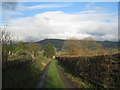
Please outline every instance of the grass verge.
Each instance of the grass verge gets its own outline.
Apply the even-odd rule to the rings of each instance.
[[[95,88],[95,87],[86,81],[81,79],[78,77],[76,77],[71,74],[67,72],[65,72],[64,68],[59,65],[59,66],[65,73],[67,77],[68,78],[69,78],[72,83],[78,88]]]
[[[52,60],[48,70],[45,82],[45,88],[65,88],[65,87],[61,79],[58,71],[56,66],[57,62],[57,60]]]

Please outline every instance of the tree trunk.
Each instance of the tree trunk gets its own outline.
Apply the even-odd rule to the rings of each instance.
[[[4,61],[4,50],[2,50],[2,61]]]

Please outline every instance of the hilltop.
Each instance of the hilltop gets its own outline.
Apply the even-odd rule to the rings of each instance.
[[[57,50],[61,50],[62,47],[64,43],[64,41],[65,41],[67,40],[59,39],[46,39],[42,40],[37,42],[35,42],[40,44],[44,47],[46,44],[50,43],[54,45],[57,49]],[[106,41],[96,41],[99,43],[105,48],[118,48],[118,42]]]

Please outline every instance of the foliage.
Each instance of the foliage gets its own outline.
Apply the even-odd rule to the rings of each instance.
[[[2,74],[3,78],[2,76],[3,80],[3,88],[35,88],[37,84],[40,79],[40,76],[43,71],[43,70],[48,63],[50,61],[42,56],[39,56],[34,59],[36,60],[16,60],[3,62],[2,69],[3,70]]]
[[[45,46],[44,51],[44,55],[49,58],[52,58],[55,54],[55,47],[50,43],[49,43]]]
[[[110,49],[105,49],[106,53],[112,54],[113,53],[119,53],[119,49],[118,51],[119,47],[118,49],[112,48],[108,48]]]
[[[25,42],[20,41],[17,45],[16,47],[16,51],[21,50],[27,50],[28,48]]]
[[[30,42],[26,45],[28,46],[28,51],[31,52],[32,52],[33,56],[37,56],[38,55],[38,51],[42,49],[41,48],[40,44],[34,43],[35,42]]]
[[[81,46],[88,49],[93,51],[94,50],[102,49],[101,48],[101,44],[97,43],[94,39],[95,38],[90,37],[89,38],[85,38],[80,41]]]
[[[8,45],[4,43],[2,43],[2,61],[7,61],[8,59],[8,54],[9,52]]]
[[[70,55],[79,55],[79,54],[81,50],[79,49],[82,49],[80,45],[80,44],[79,40],[75,39],[71,38],[73,39],[68,39],[65,43],[64,41],[63,50],[67,51]]]
[[[66,43],[66,40],[58,39],[47,39],[39,41],[36,43],[42,44],[40,45],[44,47],[46,44],[50,43],[54,45],[58,51],[61,51],[62,47],[64,43],[65,41]],[[108,48],[116,48],[117,50],[118,46],[118,43],[120,42],[107,41],[95,41],[98,43],[102,45],[102,47],[106,49],[106,48],[110,49]]]
[[[13,54],[15,49],[15,45],[14,45],[12,40],[10,40],[9,44],[6,44],[7,47],[6,47],[9,53],[9,55],[12,55]],[[4,46],[3,45],[3,47],[4,47]]]
[[[119,67],[120,59],[119,61],[120,56],[119,52],[118,54],[103,55],[87,56],[71,56],[57,57],[55,58],[59,61],[60,65],[61,65],[66,69],[64,70],[70,73],[76,77],[79,77],[86,80],[90,83],[97,87],[103,87],[114,88],[119,87],[120,83],[120,71],[118,67]]]
[[[45,82],[45,88],[65,88],[65,87],[61,79],[58,71],[56,65],[57,61],[56,60],[52,60],[48,70]]]
[[[47,39],[43,40],[36,42],[42,45],[41,46],[44,48],[45,45],[49,43],[50,43],[55,46],[58,51],[62,49],[61,48],[64,42],[64,40],[58,39]]]
[[[81,79],[78,77],[76,77],[72,75],[71,74],[66,72],[65,75],[66,73],[67,78],[68,78],[74,83],[77,88],[94,88],[93,85],[92,85],[86,81]]]
[[[19,50],[15,53],[16,54],[11,56],[12,57],[13,56],[13,58],[10,59],[18,60],[22,60],[20,61],[27,60],[32,60],[32,57],[29,52],[28,52],[24,50]]]
[[[68,39],[68,40],[64,42],[63,48],[64,52],[67,51],[68,53],[68,55],[90,55],[98,53],[101,53],[99,52],[103,53],[102,48],[102,46],[96,42],[93,38],[89,37],[90,38],[85,38],[81,40],[78,40],[74,38]]]
[[[20,50],[16,52],[16,55],[19,56],[28,56],[26,55],[30,56],[30,55],[27,51],[21,50]]]

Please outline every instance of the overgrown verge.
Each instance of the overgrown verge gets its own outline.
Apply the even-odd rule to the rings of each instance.
[[[86,81],[78,77],[76,77],[73,75],[67,72],[66,73],[63,66],[62,68],[59,64],[59,66],[65,73],[65,74],[69,80],[73,83],[76,88],[93,88],[95,87]]]
[[[40,79],[40,76],[44,68],[47,64],[49,61],[48,59],[41,56],[39,56],[33,60],[32,59],[24,58],[24,60],[21,60],[23,57],[21,59],[9,61],[3,62],[2,73],[2,79],[3,77],[2,82],[3,82],[2,84],[3,88],[35,88],[35,87]]]
[[[61,66],[66,70],[64,71],[69,73],[75,77],[79,77],[81,79],[85,80],[91,84],[95,87],[99,87],[112,88],[116,88],[120,86],[120,72],[119,68],[120,66],[120,62],[119,57],[120,59],[120,54],[112,54],[110,55],[104,55],[88,56],[72,56],[56,57],[56,58]]]

